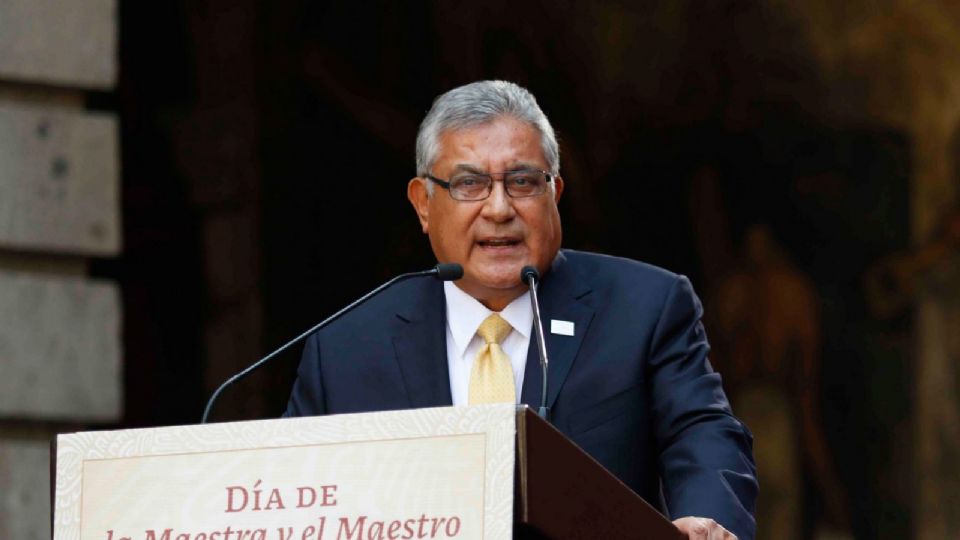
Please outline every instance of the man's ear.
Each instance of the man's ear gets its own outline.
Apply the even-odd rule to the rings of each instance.
[[[418,177],[409,180],[407,192],[408,199],[414,208],[422,227],[424,233],[428,233],[429,203],[429,195],[424,180]]]
[[[561,197],[562,193],[564,189],[564,182],[562,177],[558,175],[554,179],[554,195],[555,203],[558,203]]]

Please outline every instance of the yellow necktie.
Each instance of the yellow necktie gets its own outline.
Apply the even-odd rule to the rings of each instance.
[[[495,312],[482,322],[477,333],[485,342],[476,356],[472,367],[469,388],[469,404],[497,403],[502,402],[514,402],[516,398],[516,392],[511,361],[500,345],[513,328]]]

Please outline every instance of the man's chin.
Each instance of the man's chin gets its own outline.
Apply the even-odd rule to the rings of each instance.
[[[495,297],[502,299],[509,297],[514,297],[522,293],[524,286],[520,279],[520,266],[514,272],[513,269],[494,273],[471,273],[468,268],[463,279],[457,282],[460,288],[475,298],[482,301]]]
[[[474,281],[484,288],[495,290],[507,290],[516,288],[521,285],[520,272],[523,265],[510,265],[512,266],[499,268],[495,271],[478,272],[474,276]]]

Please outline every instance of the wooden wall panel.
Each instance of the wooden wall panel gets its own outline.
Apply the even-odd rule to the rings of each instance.
[[[0,4],[0,78],[12,80],[95,89],[109,89],[115,85],[117,68],[116,48],[117,36],[117,0],[3,0]]]
[[[0,103],[0,248],[107,256],[116,254],[120,251],[118,135],[117,122],[113,115],[77,112],[51,107],[5,104]]]
[[[59,419],[104,422],[118,420],[122,412],[122,384],[120,330],[120,299],[116,285],[81,278],[48,276],[0,270],[0,366],[4,367],[0,381],[0,417],[42,419]]]

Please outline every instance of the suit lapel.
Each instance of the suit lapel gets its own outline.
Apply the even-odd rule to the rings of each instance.
[[[446,349],[445,312],[445,303],[442,284],[434,280],[423,280],[409,304],[397,309],[397,316],[402,321],[397,332],[393,337],[394,348],[407,395],[412,408],[447,406],[452,405]]]
[[[538,293],[549,365],[548,372],[547,406],[552,407],[569,373],[594,314],[594,310],[579,300],[590,292],[590,288],[584,279],[578,279],[563,253],[559,252],[550,270],[539,286]],[[540,404],[542,392],[542,380],[539,356],[535,340],[535,334],[531,334],[531,340],[525,370],[521,401],[535,408]],[[551,320],[567,321],[574,323],[574,336],[569,336],[551,333]]]

